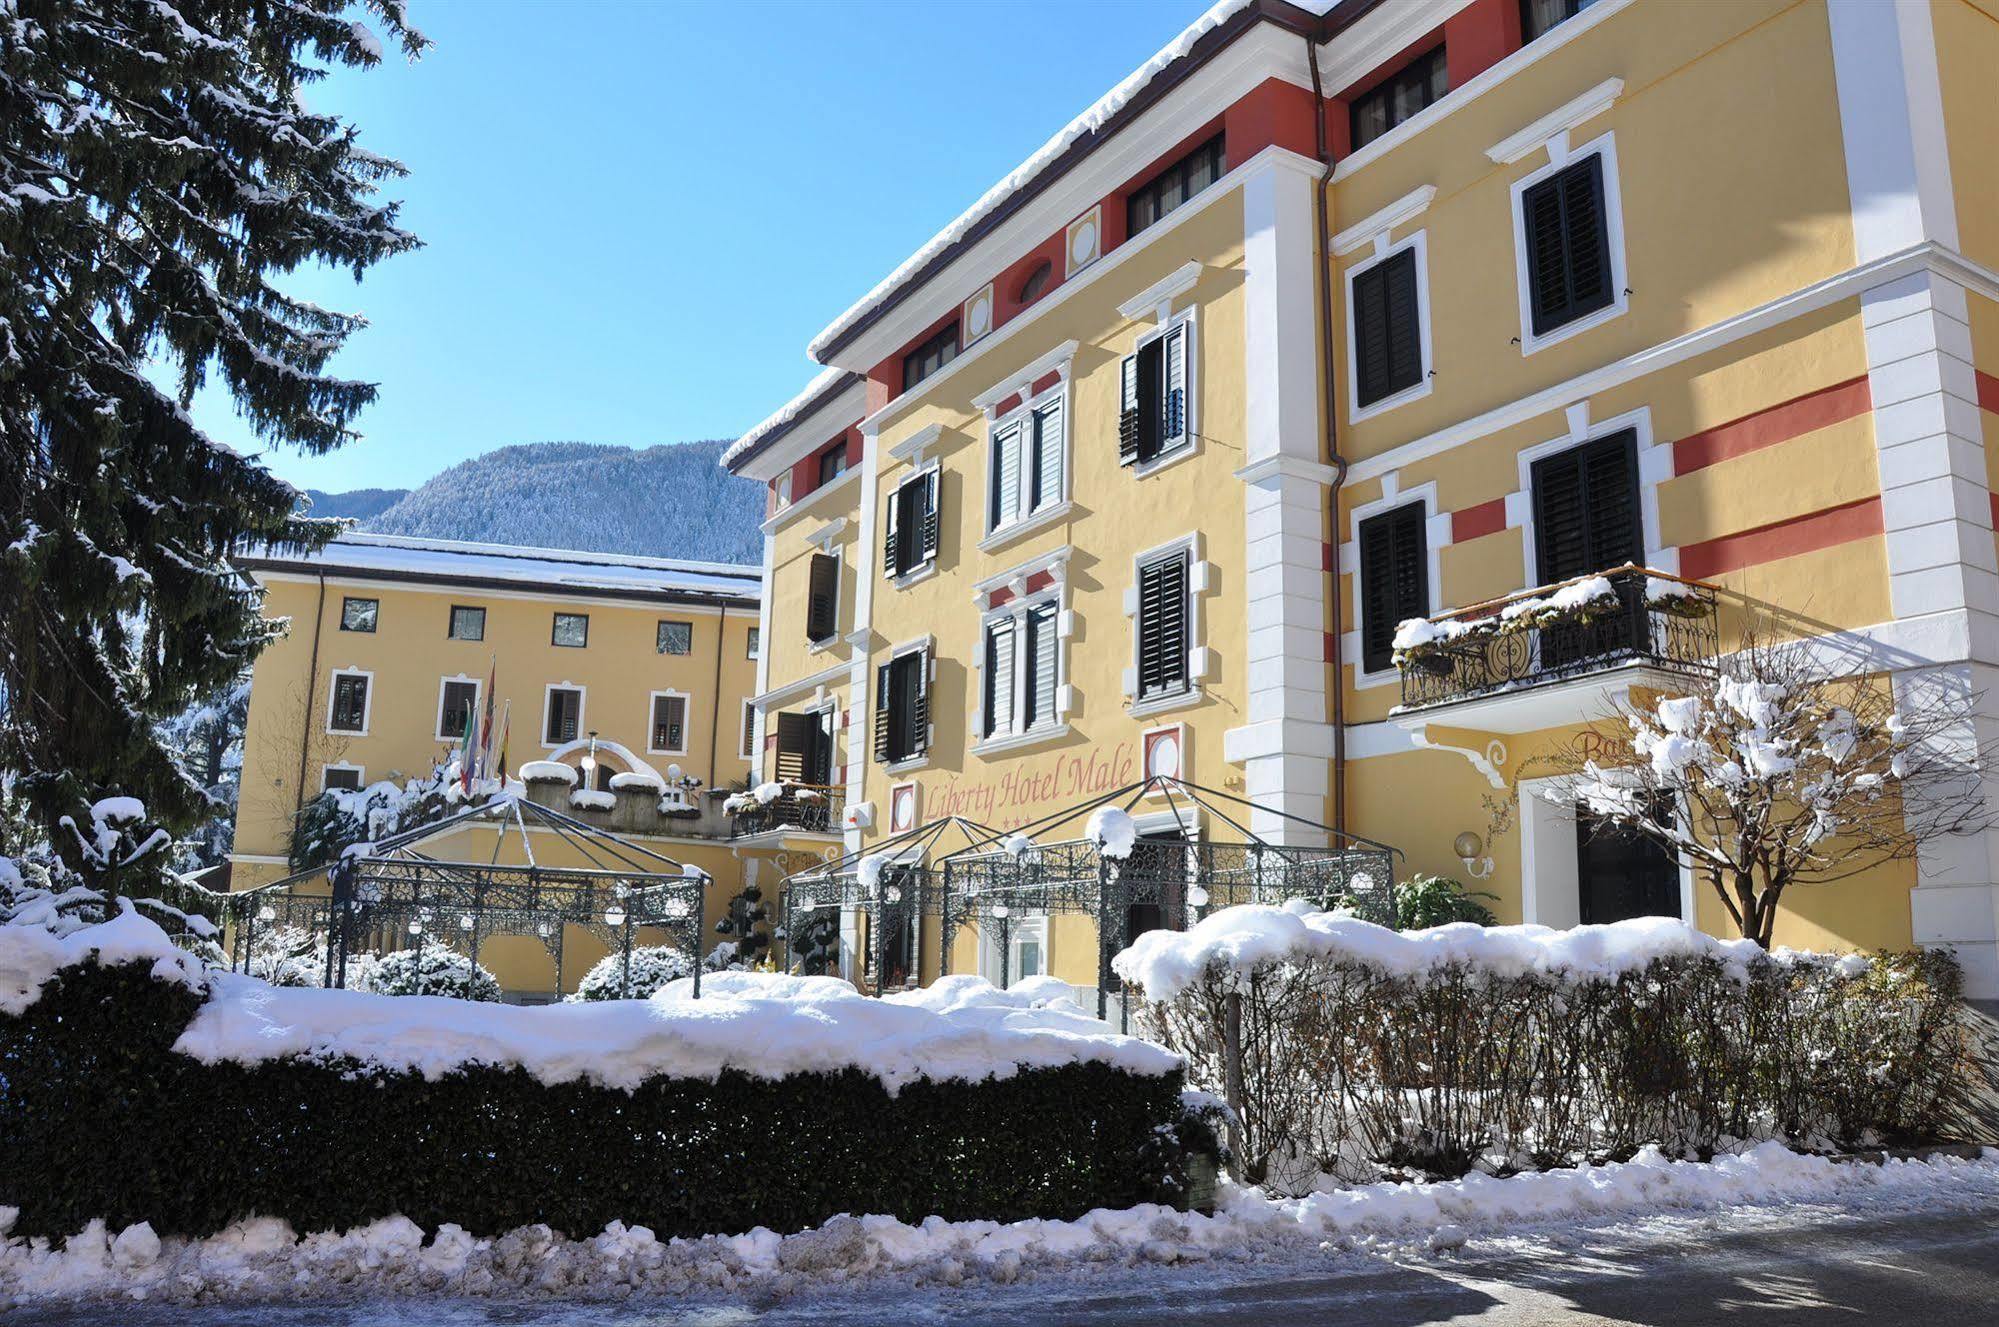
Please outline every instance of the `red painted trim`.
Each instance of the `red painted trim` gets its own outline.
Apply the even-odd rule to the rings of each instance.
[[[1730,458],[1781,443],[1867,412],[1872,402],[1867,379],[1863,376],[1841,382],[1681,439],[1674,443],[1675,475],[1683,475]]]
[[[1036,573],[1028,578],[1025,588],[1028,594],[1036,593],[1053,585],[1055,581],[1052,571],[1042,571]]]
[[[1450,88],[1457,88],[1521,46],[1521,7],[1517,0],[1476,0],[1446,20],[1443,26]]]
[[[1030,385],[1030,395],[1038,395],[1058,385],[1061,380],[1061,375],[1059,371],[1052,371]]]
[[[994,408],[993,413],[995,417],[1002,416],[1018,407],[1022,402],[1022,394],[1016,393],[1009,396],[997,404]]]
[[[1323,633],[1324,647],[1324,663],[1333,663],[1337,657],[1337,642],[1334,633],[1329,631]]]
[[[1322,570],[1329,573],[1333,571],[1336,565],[1337,557],[1337,545],[1332,542],[1325,542],[1322,546]]]
[[[1455,511],[1452,515],[1453,543],[1462,543],[1506,529],[1505,499],[1502,497]]]
[[[1003,586],[992,591],[988,596],[988,608],[997,608],[1011,601],[1014,597],[1012,590]]]
[[[1999,378],[1982,371],[1975,371],[1976,394],[1979,406],[1984,410],[1999,414]]]
[[[1871,498],[1731,535],[1684,546],[1680,549],[1680,574],[1693,579],[1707,578],[1752,565],[1765,563],[1881,534],[1884,528],[1880,497]]]

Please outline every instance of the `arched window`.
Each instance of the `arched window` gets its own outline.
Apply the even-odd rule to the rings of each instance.
[[[1018,294],[1018,302],[1023,305],[1031,303],[1042,295],[1047,288],[1052,276],[1052,260],[1044,259],[1029,273],[1020,286]]]

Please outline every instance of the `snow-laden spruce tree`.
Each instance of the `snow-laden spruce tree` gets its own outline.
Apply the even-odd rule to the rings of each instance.
[[[273,281],[303,264],[321,263],[355,273],[417,244],[375,190],[403,167],[360,147],[353,125],[310,108],[310,87],[331,65],[374,66],[383,49],[364,17],[412,58],[426,45],[397,0],[192,0],[9,0],[0,6],[0,623],[0,760],[44,839],[86,878],[94,872],[62,825],[111,793],[135,797],[172,833],[187,833],[210,813],[207,799],[160,739],[155,724],[241,675],[273,634],[251,585],[227,564],[230,550],[260,541],[295,551],[320,546],[338,527],[294,515],[299,494],[257,461],[210,440],[186,413],[197,387],[218,381],[263,439],[321,454],[351,439],[354,414],[375,397],[375,385],[329,377],[324,368],[362,319],[285,295]]]
[[[1778,907],[1788,888],[1844,880],[1893,861],[1914,859],[1919,849],[1940,839],[1982,832],[1996,822],[1978,775],[1999,753],[1973,736],[1972,699],[1943,682],[1836,671],[1809,648],[1752,636],[1712,672],[1648,706],[1623,703],[1612,717],[1583,729],[1558,758],[1554,794],[1614,826],[1652,838],[1713,889],[1742,935],[1768,947]]]
[[[222,863],[232,845],[239,797],[243,739],[246,731],[250,684],[248,677],[241,677],[160,725],[161,736],[182,769],[207,798],[208,814],[178,846],[179,869],[194,870]]]

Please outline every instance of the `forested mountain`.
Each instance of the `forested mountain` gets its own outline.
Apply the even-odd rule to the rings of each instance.
[[[347,517],[364,520],[376,516],[409,494],[409,489],[368,488],[335,493],[314,489],[305,489],[306,496],[311,500],[310,515],[317,517]]]
[[[761,561],[762,486],[727,474],[718,464],[724,440],[658,446],[641,450],[577,442],[546,442],[506,447],[455,465],[373,514],[338,509],[369,491],[315,496],[314,515],[354,514],[362,530],[383,533],[741,563]]]

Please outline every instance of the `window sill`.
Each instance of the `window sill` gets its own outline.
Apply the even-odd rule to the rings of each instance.
[[[1621,316],[1628,311],[1628,298],[1622,296],[1604,308],[1565,324],[1545,334],[1522,336],[1521,353],[1524,357],[1601,326]]]
[[[909,588],[931,578],[937,574],[938,564],[934,555],[913,571],[901,574],[891,580],[897,591]]]
[[[1067,737],[1072,731],[1070,725],[1065,721],[1054,724],[1038,726],[1024,732],[983,739],[969,748],[972,754],[982,756],[996,755],[1038,745],[1045,742]]]
[[[1143,700],[1129,702],[1125,710],[1130,718],[1145,718],[1196,705],[1203,699],[1203,692],[1199,686],[1191,686],[1185,690],[1149,697]]]
[[[1371,689],[1399,682],[1401,672],[1392,666],[1386,669],[1374,671],[1365,670],[1355,663],[1352,685],[1355,690]]]
[[[1357,424],[1429,396],[1432,391],[1434,380],[1426,368],[1422,381],[1365,406],[1356,405],[1349,411],[1348,424]]]
[[[808,654],[820,654],[829,652],[841,643],[841,638],[836,635],[822,640],[808,642]]]
[[[1133,470],[1135,477],[1142,479],[1158,473],[1198,454],[1200,450],[1197,442],[1190,442],[1175,448],[1172,452],[1157,456],[1148,461],[1139,462],[1134,465]]]
[[[364,738],[368,736],[366,728],[359,730],[344,730],[328,726],[324,731],[326,735],[334,737],[355,738]],[[463,741],[462,738],[456,740]]]
[[[1065,499],[987,534],[977,546],[981,552],[991,552],[1007,546],[1021,538],[1065,518],[1073,511],[1073,499]]]
[[[917,755],[882,765],[884,772],[891,774],[899,774],[921,769],[929,765],[929,753],[926,751]]]
[[[646,754],[650,756],[654,755],[685,758],[690,753],[685,749],[658,749],[647,747]]]

